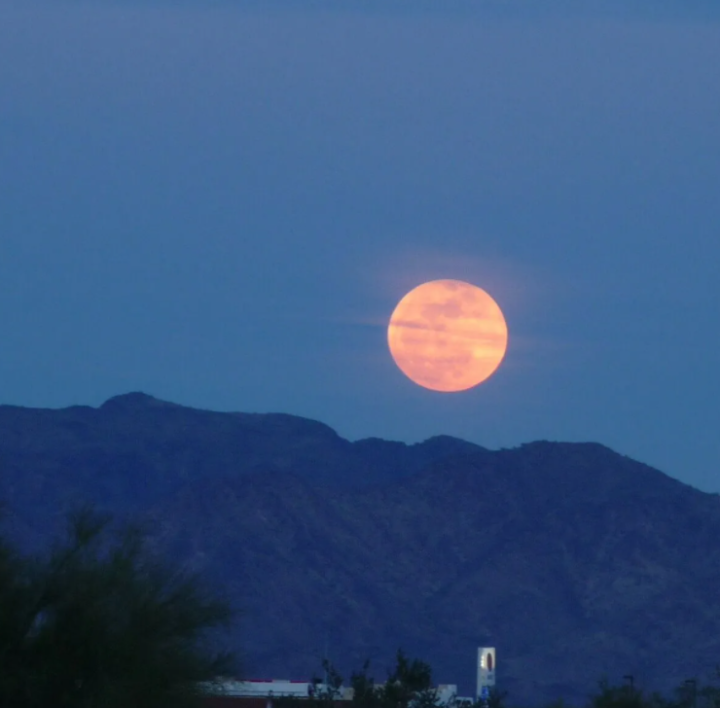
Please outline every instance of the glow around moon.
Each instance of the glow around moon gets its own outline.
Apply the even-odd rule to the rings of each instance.
[[[499,307],[490,295],[480,288],[462,281],[452,280],[436,280],[419,285],[402,298],[392,314],[388,328],[388,343],[393,359],[406,376],[419,385],[436,391],[451,392],[466,390],[484,381],[496,371],[506,352],[508,335],[506,321]]]

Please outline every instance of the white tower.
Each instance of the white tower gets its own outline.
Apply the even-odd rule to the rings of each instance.
[[[477,683],[476,700],[485,700],[488,698],[490,689],[495,686],[496,655],[494,647],[478,647],[477,672]]]

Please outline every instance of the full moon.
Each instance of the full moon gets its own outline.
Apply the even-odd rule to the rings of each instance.
[[[493,298],[481,288],[459,280],[436,280],[419,285],[404,296],[393,311],[388,328],[388,343],[393,359],[404,374],[417,384],[434,391],[453,392],[469,389],[484,381],[496,371],[506,352],[508,336],[506,321],[500,308]]]

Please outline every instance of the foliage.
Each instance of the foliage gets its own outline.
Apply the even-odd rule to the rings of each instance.
[[[343,678],[331,663],[325,658],[322,663],[325,678],[314,677],[311,682],[313,687],[312,691],[307,700],[304,700],[302,705],[311,708],[326,708],[329,706],[333,706],[335,701],[341,698],[342,690]]]
[[[506,700],[508,693],[495,687],[490,688],[488,700],[485,703],[486,708],[505,708],[506,704]]]
[[[718,666],[707,683],[702,684],[695,679],[690,679],[684,682],[678,689],[679,702],[682,708],[720,708],[720,666]]]
[[[232,669],[232,656],[211,649],[212,632],[228,625],[232,613],[227,603],[206,595],[198,578],[175,570],[148,553],[142,533],[127,528],[117,537],[111,537],[108,519],[86,509],[70,517],[68,538],[44,558],[21,558],[6,546],[0,547],[0,705],[21,708],[112,708],[131,705],[137,708],[178,708],[197,705],[199,682],[208,681]]]
[[[506,700],[508,693],[495,687],[491,687],[487,698],[474,700],[467,699],[454,701],[454,708],[506,708]],[[549,705],[545,708],[569,708],[561,701]]]
[[[437,691],[432,687],[432,672],[429,664],[418,659],[410,660],[401,649],[397,651],[395,667],[388,674],[387,680],[379,685],[370,674],[370,663],[366,662],[361,671],[353,673],[351,677],[351,686],[353,690],[353,708],[433,708],[438,705]]]
[[[429,664],[418,659],[410,660],[401,649],[397,651],[395,667],[388,674],[387,680],[382,684],[377,684],[369,674],[369,662],[365,663],[362,670],[353,674],[351,678],[351,686],[353,690],[353,708],[432,708],[438,704],[436,691],[432,687],[432,673]]]
[[[410,660],[400,649],[397,653],[395,666],[388,674],[387,681],[378,684],[370,673],[370,662],[366,661],[361,670],[352,673],[350,680],[352,695],[351,708],[434,708],[438,706],[437,693],[432,687],[431,667],[426,663],[416,659]],[[313,679],[313,684],[318,687],[308,699],[287,697],[274,700],[275,708],[331,708],[341,698],[343,679],[330,662],[324,660],[323,665],[325,680]]]
[[[361,670],[353,673],[351,676],[350,683],[352,691],[352,704],[353,708],[381,708],[383,696],[376,684],[374,679],[370,674],[370,661],[366,660]]]
[[[694,679],[686,681],[678,687],[670,697],[663,696],[658,693],[652,693],[648,694],[634,686],[632,682],[621,685],[611,685],[604,679],[599,682],[599,690],[591,699],[589,708],[699,708],[698,700],[697,683]],[[704,708],[714,708],[709,705]],[[627,679],[632,679],[628,675]]]
[[[619,685],[611,685],[605,677],[598,683],[598,691],[591,697],[589,708],[649,708],[648,702],[641,691],[637,689],[630,683]]]

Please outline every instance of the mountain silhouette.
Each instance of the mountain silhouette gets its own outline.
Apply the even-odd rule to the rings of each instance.
[[[375,439],[348,442],[322,423],[284,414],[222,413],[192,409],[136,393],[114,397],[98,408],[78,406],[57,410],[0,406],[0,497],[5,507],[5,531],[26,548],[40,547],[61,530],[66,511],[86,503],[147,525],[154,545],[228,595],[242,613],[235,635],[249,675],[307,679],[326,655],[346,674],[369,658],[376,677],[383,680],[398,647],[431,663],[437,682],[458,684],[465,695],[474,691],[475,650],[482,644],[498,647],[498,681],[513,703],[535,704],[561,696],[571,701],[583,700],[603,674],[613,681],[632,673],[638,686],[661,690],[710,670],[720,659],[720,498],[694,489],[596,443],[536,442],[496,452],[445,435],[412,445]]]

